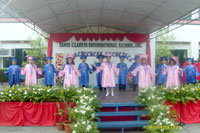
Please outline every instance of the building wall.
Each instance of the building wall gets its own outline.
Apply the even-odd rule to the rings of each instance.
[[[29,45],[29,41],[23,41],[9,40],[3,40],[5,41],[0,41],[0,49],[24,49],[31,48],[30,43]],[[4,68],[3,67],[3,58],[5,57],[0,57],[0,69]]]
[[[200,37],[200,26],[198,25],[185,25],[187,26],[182,26],[182,27],[175,30],[169,33],[171,33],[175,35],[175,41],[178,42],[191,42],[191,44],[189,45],[177,45],[179,46],[174,45],[174,48],[171,49],[187,49],[188,51],[188,57],[191,57],[195,59],[196,61],[199,57],[199,53],[200,45],[199,47]]]

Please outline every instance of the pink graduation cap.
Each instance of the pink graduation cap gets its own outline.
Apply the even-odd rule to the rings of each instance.
[[[74,59],[76,57],[72,54],[68,54],[67,53],[66,58],[70,58]]]
[[[111,57],[113,55],[110,53],[106,53],[105,57],[106,56],[107,57]]]
[[[140,57],[140,59],[144,59],[142,58],[148,59],[148,55],[144,54],[141,54]]]
[[[26,56],[27,60],[33,60],[34,56]]]
[[[171,60],[172,59],[177,63],[175,64],[179,64],[179,58],[175,56],[171,56]]]

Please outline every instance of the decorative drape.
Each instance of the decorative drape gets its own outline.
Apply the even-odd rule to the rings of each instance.
[[[146,49],[146,54],[147,54],[149,59],[148,62],[151,66],[151,55],[150,44],[149,35],[147,34],[141,34],[133,33],[128,34],[120,33],[115,34],[111,33],[100,34],[90,33],[53,33],[55,34],[50,34],[50,37],[48,41],[48,56],[52,56],[53,44],[53,42],[57,42],[58,43],[67,41],[73,37],[78,41],[82,39],[84,41],[86,41],[88,39],[91,41],[96,40],[94,41],[102,40],[100,41],[109,40],[107,41],[111,40],[116,41],[116,40],[123,41],[125,37],[130,41],[134,42],[135,43],[145,43],[147,44]]]
[[[59,119],[60,119],[58,115],[56,115],[54,114],[58,112],[58,110],[56,102],[49,102],[37,103],[33,104],[33,102],[22,102],[24,103],[18,102],[0,102],[0,125],[3,126],[54,126]],[[70,107],[72,107],[76,105],[73,103],[69,103]],[[60,107],[64,109],[64,105],[62,102]]]

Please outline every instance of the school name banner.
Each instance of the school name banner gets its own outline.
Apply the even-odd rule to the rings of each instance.
[[[101,54],[105,55],[107,53],[111,53],[112,55],[111,61],[116,65],[120,62],[119,57],[120,55],[124,55],[126,56],[125,63],[127,63],[128,67],[134,62],[134,59],[135,55],[142,54],[146,54],[147,52],[147,46],[148,40],[144,39],[146,38],[139,34],[135,39],[139,41],[132,42],[127,36],[118,37],[114,36],[111,35],[109,39],[109,35],[104,38],[101,36],[97,36],[92,38],[91,36],[84,36],[78,37],[74,35],[75,36],[68,37],[68,39],[57,36],[53,39],[52,40],[50,35],[50,37],[48,45],[48,55],[50,55],[54,57],[54,58],[53,62],[58,70],[61,70],[63,65],[66,63],[65,56],[66,58],[66,54],[74,54],[76,57],[75,61],[75,65],[77,66],[81,63],[80,56],[83,53],[88,56],[86,62],[87,63],[88,63],[90,67],[98,62],[97,55]],[[96,73],[94,73],[90,75],[90,85],[96,85]],[[144,40],[141,39],[140,36],[142,36]]]

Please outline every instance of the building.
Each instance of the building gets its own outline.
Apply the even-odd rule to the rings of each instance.
[[[29,43],[31,41],[25,40],[2,40],[4,41],[0,41],[0,69],[4,68],[8,68],[8,67],[11,63],[11,59],[12,57],[16,57],[18,60],[18,65],[20,65],[21,66],[23,61],[25,60],[26,52],[25,54],[24,49],[32,48],[31,47]]]

